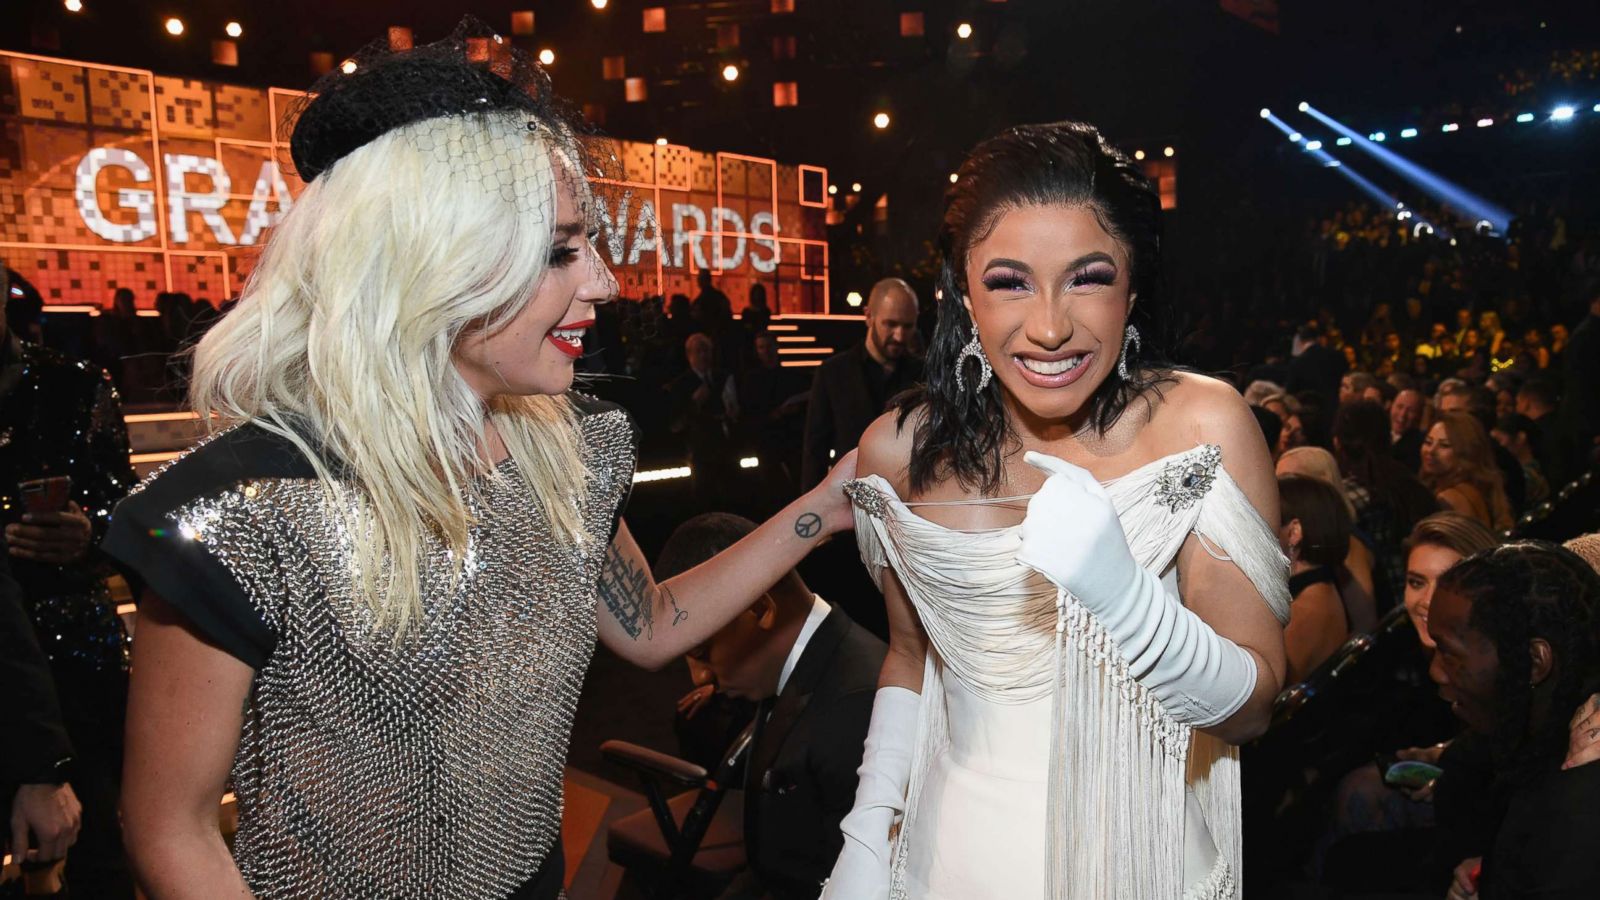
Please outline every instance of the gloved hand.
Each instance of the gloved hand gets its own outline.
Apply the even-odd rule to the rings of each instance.
[[[1220,724],[1240,708],[1255,689],[1257,671],[1253,656],[1222,636],[1165,591],[1158,578],[1135,561],[1115,509],[1103,486],[1083,469],[1052,456],[1029,451],[1024,460],[1050,475],[1032,500],[1020,530],[1022,545],[1016,560],[1034,569],[1079,601],[1109,634],[1134,676],[1155,695],[1174,718],[1199,728]]]
[[[893,823],[904,812],[921,700],[920,695],[902,687],[888,686],[877,690],[869,726],[853,809],[841,821],[844,845],[822,893],[821,900],[881,900],[889,895],[891,854],[889,834]]]

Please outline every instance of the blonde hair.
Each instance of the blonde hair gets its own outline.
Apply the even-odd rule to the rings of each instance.
[[[575,544],[588,538],[576,504],[587,482],[575,411],[566,396],[501,396],[486,404],[456,370],[451,353],[464,333],[502,328],[527,305],[543,277],[554,240],[557,180],[567,176],[583,190],[582,174],[557,171],[574,157],[558,133],[529,129],[527,115],[491,114],[431,119],[396,129],[355,150],[309,184],[276,228],[236,307],[207,334],[196,350],[191,402],[204,419],[215,413],[222,427],[249,421],[290,441],[312,462],[332,513],[345,517],[352,539],[353,590],[372,610],[378,628],[392,631],[396,642],[423,617],[421,579],[431,537],[450,549],[452,580],[459,578],[472,523],[467,499],[483,499],[484,480],[506,477],[485,460],[486,418],[501,438],[559,541]],[[530,193],[521,203],[508,201],[485,175],[506,177]],[[344,467],[336,476],[323,457],[324,452]]]
[[[1345,485],[1336,459],[1327,450],[1313,446],[1301,446],[1284,452],[1277,463],[1280,470],[1288,463],[1288,474],[1301,474],[1329,484],[1334,488],[1351,520],[1355,520],[1356,512]]]

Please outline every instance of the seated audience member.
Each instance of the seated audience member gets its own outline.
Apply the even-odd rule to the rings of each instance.
[[[1370,388],[1376,388],[1378,380],[1375,376],[1368,372],[1358,370],[1345,373],[1341,379],[1337,405],[1341,406],[1364,399],[1366,391]]]
[[[1377,617],[1374,587],[1374,553],[1370,544],[1371,537],[1360,533],[1355,523],[1357,511],[1347,490],[1336,461],[1328,451],[1313,447],[1302,447],[1286,452],[1276,463],[1277,476],[1302,475],[1317,479],[1333,487],[1350,523],[1347,553],[1334,568],[1335,584],[1342,601],[1349,630],[1355,633],[1369,632],[1376,624]]]
[[[1548,484],[1560,488],[1572,476],[1561,453],[1561,440],[1558,417],[1554,415],[1558,407],[1557,393],[1549,381],[1537,376],[1525,382],[1518,391],[1515,403],[1515,412],[1526,417],[1538,427],[1537,441],[1532,449]]]
[[[1513,412],[1499,417],[1490,433],[1492,439],[1511,454],[1522,465],[1527,494],[1527,500],[1530,505],[1539,503],[1549,498],[1551,490],[1536,454],[1535,448],[1540,442],[1540,427],[1527,417]]]
[[[1449,896],[1457,898],[1591,898],[1600,877],[1600,767],[1590,764],[1563,769],[1572,737],[1569,723],[1600,683],[1600,575],[1569,550],[1539,542],[1517,542],[1466,559],[1439,579],[1427,627],[1437,647],[1430,673],[1457,716],[1473,732],[1487,738],[1494,777],[1492,792],[1501,814],[1483,858],[1464,860],[1457,868]]]
[[[1273,412],[1263,407],[1251,405],[1250,409],[1262,431],[1267,446],[1275,460],[1278,456],[1278,446],[1283,424],[1282,420]]]
[[[886,645],[808,589],[797,572],[791,571],[753,605],[687,656],[697,684],[713,682],[729,696],[757,702],[758,722],[745,773],[744,830],[749,870],[724,897],[729,898],[816,898],[841,849],[840,821],[853,805],[862,750]],[[654,570],[659,581],[697,566],[754,531],[756,523],[721,512],[692,517],[671,534]]]
[[[1283,396],[1284,391],[1283,387],[1275,382],[1263,379],[1258,379],[1249,383],[1243,393],[1243,397],[1248,405],[1256,407],[1262,406],[1267,399]]]
[[[1411,388],[1398,391],[1389,408],[1391,457],[1414,472],[1420,466],[1420,449],[1423,437],[1420,426],[1425,400],[1418,390]]]
[[[1490,441],[1486,432],[1474,416],[1458,412],[1441,414],[1429,430],[1423,444],[1419,477],[1423,484],[1433,490],[1440,502],[1450,509],[1467,514],[1495,531],[1507,529],[1513,524],[1513,514],[1502,484],[1499,471],[1490,452]]]
[[[1341,407],[1334,420],[1333,453],[1344,476],[1344,487],[1354,506],[1357,533],[1369,537],[1374,555],[1374,592],[1380,616],[1393,606],[1403,590],[1404,570],[1401,543],[1404,536],[1418,520],[1440,509],[1435,494],[1418,481],[1415,468],[1408,469],[1393,460],[1387,451],[1390,431],[1384,411],[1374,403],[1360,402]]]
[[[1477,421],[1486,436],[1494,425],[1496,400],[1494,392],[1482,385],[1461,383],[1453,385],[1442,385],[1435,406],[1436,413],[1443,414],[1455,412],[1468,414]],[[1526,494],[1522,468],[1508,452],[1490,440],[1488,446],[1492,460],[1501,473],[1502,487],[1513,515],[1525,508]]]
[[[667,384],[665,389],[671,404],[671,430],[682,435],[690,462],[693,492],[696,502],[712,506],[724,499],[737,467],[732,446],[728,438],[728,416],[724,400],[725,386],[730,374],[714,366],[715,346],[711,338],[696,332],[685,340],[685,350],[689,363],[689,369]]]
[[[1279,476],[1281,523],[1278,533],[1281,545],[1290,562],[1291,619],[1283,632],[1288,661],[1287,682],[1299,682],[1336,652],[1348,637],[1350,630],[1343,602],[1335,585],[1336,571],[1348,552],[1351,525],[1346,506],[1334,487],[1320,479],[1299,475]]]

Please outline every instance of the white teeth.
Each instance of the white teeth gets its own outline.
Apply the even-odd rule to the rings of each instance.
[[[581,343],[582,338],[585,333],[586,329],[553,329],[551,333],[557,338],[561,340],[573,343]]]
[[[1077,368],[1086,357],[1082,354],[1057,361],[1045,361],[1024,357],[1019,357],[1024,367],[1038,374],[1045,375],[1059,375]]]

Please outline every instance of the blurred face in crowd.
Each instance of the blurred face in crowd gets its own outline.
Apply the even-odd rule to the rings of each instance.
[[[1338,401],[1341,406],[1358,401],[1361,397],[1361,392],[1355,385],[1350,375],[1346,375],[1341,380],[1338,397]]]
[[[1419,391],[1409,389],[1398,392],[1390,407],[1390,419],[1391,431],[1397,435],[1406,433],[1418,427],[1422,413],[1423,399]]]
[[[1443,422],[1432,425],[1425,437],[1421,449],[1421,469],[1423,474],[1433,476],[1448,475],[1456,469],[1457,460]]]
[[[1558,323],[1550,326],[1550,333],[1552,344],[1564,344],[1568,337],[1568,328],[1563,324]]]
[[[775,695],[778,678],[788,653],[788,648],[771,639],[778,622],[777,605],[769,595],[763,595],[755,604],[741,613],[704,643],[685,655],[695,685],[716,684],[719,691],[734,698],[756,701]]]
[[[1478,330],[1469,328],[1464,333],[1461,345],[1461,351],[1463,355],[1472,353],[1480,347],[1481,343],[1481,336]]]
[[[893,362],[905,356],[909,351],[912,335],[915,330],[918,312],[915,296],[906,287],[892,287],[873,297],[866,314],[866,323],[868,327],[868,341],[876,358]]]
[[[1495,725],[1495,684],[1499,667],[1498,653],[1493,642],[1470,625],[1472,602],[1454,591],[1436,592],[1427,627],[1436,647],[1428,673],[1439,687],[1440,696],[1451,705],[1451,711],[1475,732],[1490,733]]]
[[[1385,350],[1390,354],[1396,354],[1400,352],[1401,348],[1401,340],[1398,333],[1391,332],[1386,334],[1384,338]]]
[[[1444,338],[1447,333],[1447,327],[1442,323],[1435,323],[1431,326],[1430,333],[1430,338],[1433,343],[1437,343]]]
[[[1496,395],[1496,418],[1516,412],[1516,395],[1509,389],[1500,389]]]
[[[1520,462],[1526,463],[1532,460],[1533,456],[1526,431],[1519,431],[1511,433],[1495,428],[1490,431],[1490,437],[1510,453]]]
[[[1436,408],[1438,413],[1442,414],[1459,412],[1464,413],[1469,412],[1470,400],[1465,391],[1459,391],[1441,395],[1436,402]]]
[[[1446,571],[1462,559],[1461,555],[1450,548],[1434,544],[1419,544],[1412,549],[1406,560],[1404,596],[1404,606],[1423,646],[1431,650],[1436,646],[1429,631],[1430,612],[1436,581]]]
[[[1356,368],[1358,364],[1358,355],[1355,347],[1350,345],[1345,345],[1342,349],[1346,362],[1347,368]]]
[[[1297,415],[1291,415],[1284,419],[1280,437],[1278,451],[1280,455],[1288,450],[1305,445],[1306,441],[1301,421]]]
[[[1118,363],[1127,319],[1135,298],[1130,289],[1130,267],[1126,249],[1103,228],[1092,211],[1075,205],[1021,205],[1002,213],[987,234],[970,248],[966,264],[967,297],[963,299],[976,324],[985,354],[1010,401],[1039,420],[1058,421],[1077,416],[1086,409],[1090,397]]]
[[[714,347],[710,339],[701,334],[696,334],[689,338],[685,347],[688,364],[692,370],[703,375],[711,371],[714,354]]]
[[[1263,402],[1260,406],[1278,416],[1280,422],[1286,422],[1289,416],[1288,405],[1280,398],[1275,398]]]
[[[755,341],[755,349],[758,360],[764,368],[777,368],[780,364],[780,358],[777,351],[777,343],[774,335],[763,333],[756,336]]]
[[[1456,323],[1458,331],[1464,330],[1470,327],[1472,323],[1472,317],[1469,309],[1458,309],[1456,316]]]

